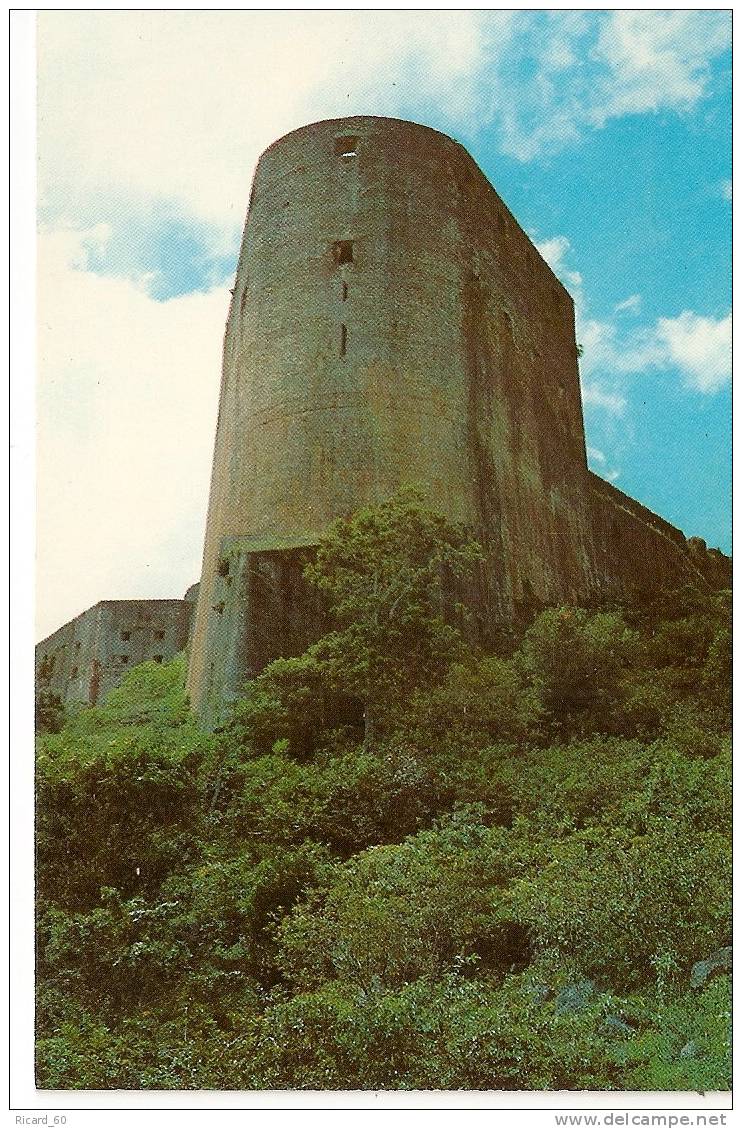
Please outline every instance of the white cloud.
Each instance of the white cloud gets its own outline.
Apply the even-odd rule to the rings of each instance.
[[[731,179],[727,179],[721,182],[721,191],[725,200],[732,201],[733,197],[733,183]]]
[[[84,270],[86,245],[101,237],[101,232],[42,232],[39,245],[38,426],[38,630],[43,636],[101,598],[178,597],[199,574],[219,384],[221,343],[229,295],[224,289],[156,303],[133,281],[98,276]]]
[[[674,319],[662,318],[657,322],[656,332],[658,340],[667,347],[667,363],[672,363],[681,369],[690,385],[701,392],[710,393],[717,391],[731,379],[731,345],[732,333],[731,314],[719,319],[700,316],[690,311],[685,311]]]
[[[628,114],[653,113],[662,110],[684,113],[695,106],[708,91],[711,62],[731,45],[731,13],[720,10],[610,10],[598,13],[574,12],[520,13],[517,36],[508,45],[508,52],[517,59],[521,68],[499,69],[491,120],[500,122],[503,150],[524,161],[575,144],[589,130],[602,127],[611,119]],[[528,82],[522,79],[523,70],[528,70]]]
[[[589,464],[597,465],[600,476],[610,482],[615,482],[620,476],[621,472],[619,468],[613,468],[609,466],[607,457],[603,451],[591,445],[587,445],[586,451]]]
[[[615,305],[614,309],[614,313],[625,313],[638,314],[641,309],[641,297],[637,294],[633,294]]]
[[[582,285],[582,277],[570,264],[571,246],[567,236],[557,235],[536,243],[537,248],[565,285],[572,285],[576,308],[577,338],[583,349],[580,367],[586,403],[617,413],[625,409],[625,397],[615,389],[616,378],[655,370],[678,369],[688,386],[703,393],[715,393],[731,379],[731,314],[717,318],[686,311],[674,318],[661,317],[649,325],[633,325],[629,328],[621,321],[600,320],[590,316]],[[616,304],[613,312],[638,314],[641,308],[641,295],[635,294]],[[606,386],[606,378],[614,383],[613,389]]]
[[[653,112],[661,109],[686,110],[695,105],[705,92],[711,60],[730,45],[731,29],[731,13],[727,11],[671,10],[613,10],[602,26],[594,54],[596,60],[606,65],[607,73],[600,87],[591,115],[595,124],[602,125],[610,118],[629,113]]]
[[[622,415],[626,407],[626,397],[617,392],[606,391],[600,384],[582,381],[582,394],[583,404],[600,408],[614,415]]]
[[[581,364],[584,374],[591,375],[600,372],[614,375],[638,373],[653,367],[661,367],[667,358],[667,354],[653,327],[639,326],[626,329],[619,323],[587,317],[583,309],[578,320],[578,335],[584,350]]]
[[[707,90],[710,63],[730,43],[729,18],[725,11],[322,11],[57,10],[39,13],[39,182],[41,198],[50,212],[75,225],[82,201],[94,201],[102,211],[116,198],[171,200],[196,217],[232,228],[241,225],[254,165],[261,151],[281,134],[314,119],[360,113],[426,117],[431,102],[453,131],[472,141],[479,130],[495,126],[505,151],[524,160],[576,142],[588,131],[621,114],[665,110],[684,111],[698,102]]]
[[[731,380],[731,314],[716,319],[685,310],[675,318],[660,318],[652,324],[627,330],[612,322],[583,318],[578,327],[578,334],[584,349],[581,367],[584,376],[641,374],[654,370],[678,369],[687,386],[702,393],[710,394],[718,391]]]

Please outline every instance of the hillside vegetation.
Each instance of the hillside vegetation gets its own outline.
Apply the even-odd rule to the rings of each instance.
[[[480,549],[410,492],[333,527],[308,573],[335,611],[337,628],[298,658],[277,660],[246,688],[220,733],[200,730],[184,696],[184,660],[137,667],[100,707],[71,714],[59,732],[40,733],[37,764],[37,1083],[41,1088],[370,1089],[729,1089],[730,799],[730,671],[729,596],[688,590],[618,608],[550,608],[503,638],[497,655],[483,656],[466,643],[466,614],[443,596],[477,569]]]

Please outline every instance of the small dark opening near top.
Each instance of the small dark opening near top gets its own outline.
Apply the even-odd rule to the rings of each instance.
[[[164,630],[156,630],[154,633],[154,638],[158,640],[163,640],[165,636]]]
[[[121,639],[124,641],[129,641],[131,638],[131,631],[127,630],[121,632]]]
[[[218,570],[218,576],[225,577],[229,575],[230,567],[229,562],[226,558],[219,559]]]
[[[333,249],[336,263],[339,265],[350,263],[354,261],[353,252],[353,241],[339,241],[334,244]]]
[[[335,154],[347,160],[357,157],[358,147],[358,136],[347,136],[341,137],[335,139]]]
[[[342,299],[343,301],[347,300],[348,294],[348,286],[347,282],[342,282]]]
[[[347,328],[345,325],[341,325],[340,346],[340,356],[345,357],[347,350]]]

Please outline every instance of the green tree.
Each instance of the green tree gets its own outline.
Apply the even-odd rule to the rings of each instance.
[[[583,609],[564,606],[543,611],[526,632],[518,659],[531,681],[539,702],[546,715],[557,728],[580,731],[597,728],[610,731],[614,723],[613,712],[625,696],[622,677],[637,650],[637,636],[626,624],[620,612],[589,613]]]
[[[36,673],[35,702],[35,729],[37,734],[50,733],[58,733],[62,728],[65,721],[65,710],[61,697],[52,691],[51,684],[54,667],[54,658],[46,656],[42,659],[37,668]]]
[[[198,768],[211,739],[198,729],[188,709],[183,685],[184,664],[181,658],[168,664],[146,663],[132,671],[101,708],[80,711],[58,734],[46,734],[39,744],[36,763],[36,823],[37,891],[42,900],[47,898],[70,909],[85,909],[97,903],[101,886],[113,887],[132,894],[155,885],[176,863],[194,853],[194,832],[200,818]]]
[[[35,700],[35,727],[37,734],[50,733],[58,733],[63,727],[65,720],[65,711],[63,703],[60,697],[49,690],[42,687],[37,690]]]
[[[456,587],[470,578],[483,553],[464,528],[454,524],[425,505],[421,493],[407,488],[385,503],[336,522],[319,545],[315,560],[305,570],[306,577],[326,594],[339,628],[326,636],[312,651],[325,665],[332,685],[363,702],[366,746],[389,729],[389,723],[415,688],[440,682],[450,664],[462,655],[464,647],[461,629],[464,611],[455,598]]]

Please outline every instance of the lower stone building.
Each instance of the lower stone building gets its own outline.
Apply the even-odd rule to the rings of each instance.
[[[80,703],[91,706],[103,700],[108,692],[119,683],[128,670],[144,661],[165,662],[187,648],[198,584],[190,587],[182,599],[130,600],[105,600],[88,609],[38,644],[35,657],[37,687],[57,695],[64,704]]]

